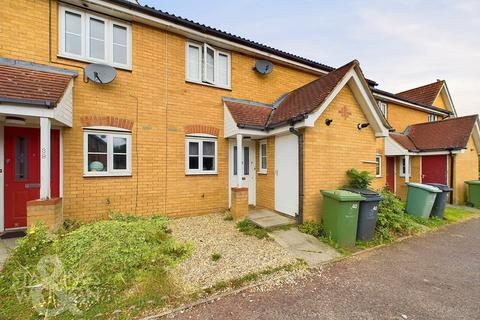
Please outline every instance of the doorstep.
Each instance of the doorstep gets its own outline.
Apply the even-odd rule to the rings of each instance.
[[[287,217],[268,209],[254,209],[249,211],[247,219],[256,225],[262,228],[267,229],[279,227],[292,225],[296,224],[296,220],[292,217]]]

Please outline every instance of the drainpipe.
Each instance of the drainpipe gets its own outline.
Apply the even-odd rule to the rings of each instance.
[[[454,177],[455,159],[455,154],[450,150],[451,163],[450,164],[450,184],[452,189],[454,189]],[[450,204],[453,204],[454,202],[454,191],[452,191],[450,197]]]
[[[298,197],[299,204],[297,220],[297,224],[303,224],[303,217],[304,195],[304,170],[303,166],[304,158],[304,134],[299,131],[300,130],[293,128],[295,127],[290,127],[290,132],[298,137],[298,162],[299,184],[299,193]]]

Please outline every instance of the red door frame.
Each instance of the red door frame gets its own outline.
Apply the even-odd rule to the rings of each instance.
[[[437,155],[433,156],[422,156],[422,183],[436,183],[447,184],[448,180],[448,159],[447,155]]]
[[[396,189],[396,158],[394,157],[386,157],[386,186],[389,191],[395,193]]]
[[[32,200],[39,199],[40,171],[40,129],[36,128],[16,127],[4,127],[4,191],[4,229],[22,228],[27,226],[26,215],[26,202]],[[58,197],[60,189],[60,131],[52,128],[51,135],[51,197]],[[16,139],[18,136],[27,138],[26,148],[28,153],[27,160],[27,173],[25,179],[21,179],[17,178],[15,170],[16,160],[15,152],[16,146]]]

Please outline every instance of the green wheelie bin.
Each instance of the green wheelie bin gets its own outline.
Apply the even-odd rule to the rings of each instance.
[[[468,181],[464,182],[468,185],[468,201],[476,208],[480,208],[480,182],[479,180],[475,180],[473,181]]]
[[[342,190],[322,190],[321,192],[324,198],[323,205],[323,223],[326,233],[331,236],[334,241],[340,245],[346,247],[351,247],[355,246],[357,229],[359,206],[359,202],[366,199],[358,194]]]
[[[436,199],[437,194],[441,193],[441,190],[433,186],[423,184],[415,183],[406,183],[408,187],[407,200],[407,205],[406,210],[408,214],[421,217],[425,219],[429,218],[431,212]]]

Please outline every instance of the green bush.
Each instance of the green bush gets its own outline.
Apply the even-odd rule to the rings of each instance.
[[[158,274],[166,274],[163,270],[178,263],[188,255],[191,246],[176,242],[167,232],[167,219],[163,217],[155,217],[145,218],[117,215],[111,220],[82,225],[72,231],[55,235],[49,234],[43,226],[37,226],[28,230],[26,237],[19,241],[0,276],[0,309],[4,308],[3,301],[13,302],[11,297],[16,296],[21,304],[30,304],[40,315],[45,308],[49,309],[65,302],[65,296],[71,301],[75,302],[75,309],[86,310],[93,305],[112,299],[116,294],[131,287],[139,275],[151,272]],[[36,305],[30,287],[42,285],[40,304]],[[74,310],[68,309],[74,314]]]
[[[322,224],[318,222],[311,221],[307,221],[302,224],[298,226],[299,231],[313,236],[319,238],[324,235],[324,232]]]
[[[405,213],[405,204],[391,192],[385,190],[381,192],[383,200],[379,203],[378,212],[378,219],[376,227],[376,238],[382,242],[385,241],[391,241],[398,236],[404,236],[412,234],[417,231],[419,228],[418,224],[413,221],[412,218]]]
[[[368,171],[364,171],[360,172],[357,169],[353,168],[349,170],[346,173],[349,179],[348,184],[344,187],[351,188],[355,188],[364,189],[369,188],[372,182],[375,178],[373,176],[372,177]]]

